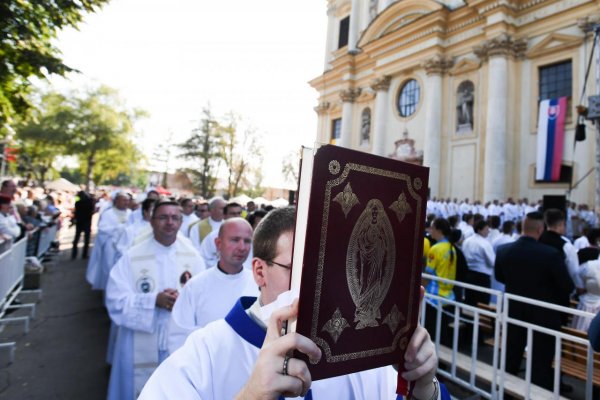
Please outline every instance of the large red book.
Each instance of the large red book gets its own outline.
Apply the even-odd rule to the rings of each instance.
[[[317,364],[311,364],[307,357],[299,352],[293,356],[306,360],[313,380],[317,380],[397,363],[402,372],[404,351],[417,325],[422,265],[422,252],[428,181],[428,168],[391,159],[331,145],[322,145],[314,149],[303,148],[302,156],[292,268],[291,288],[299,288],[299,313],[296,321],[289,321],[289,331],[295,331],[313,340],[322,349],[323,357]]]

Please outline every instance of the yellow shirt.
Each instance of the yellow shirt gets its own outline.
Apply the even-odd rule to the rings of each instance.
[[[427,261],[426,273],[446,279],[455,280],[456,275],[457,255],[452,245],[445,238],[430,248]],[[433,280],[428,283],[426,289],[428,293],[454,300],[453,285]]]

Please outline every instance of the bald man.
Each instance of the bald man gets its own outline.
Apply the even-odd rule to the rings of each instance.
[[[244,218],[235,217],[226,220],[221,226],[215,242],[220,256],[215,268],[210,268],[190,280],[182,290],[171,314],[169,330],[169,352],[172,353],[182,345],[189,334],[211,322],[225,317],[228,312],[240,296],[258,296],[258,289],[251,270],[243,267],[251,248],[253,231],[249,223]]]

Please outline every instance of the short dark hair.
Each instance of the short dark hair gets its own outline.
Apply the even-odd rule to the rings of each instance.
[[[493,215],[489,217],[489,223],[490,227],[494,229],[498,229],[499,228],[501,224],[501,220],[499,216],[495,215]]]
[[[242,207],[239,203],[235,202],[227,203],[223,210],[224,214],[228,214],[229,208],[233,207],[237,207],[242,208]]]
[[[560,223],[565,221],[565,214],[561,210],[553,208],[550,208],[544,212],[544,221],[547,227],[553,227]]]
[[[160,200],[156,202],[152,212],[152,218],[154,218],[159,208],[165,206],[175,206],[179,208],[180,208],[180,204],[176,201],[164,200],[160,201]]]
[[[142,202],[141,206],[142,208],[142,212],[146,212],[146,211],[150,210],[157,201],[156,199],[148,198],[147,198]]]
[[[477,233],[478,233],[484,229],[485,229],[485,227],[489,226],[488,222],[484,219],[480,219],[476,221],[473,228],[476,234]]]
[[[264,218],[267,214],[268,212],[264,210],[256,210],[247,215],[246,220],[251,224],[249,225],[254,226],[255,221],[257,217],[262,218]]]
[[[512,220],[508,220],[504,222],[502,226],[502,233],[507,234],[512,234],[515,226],[515,224]]]
[[[179,200],[181,206],[184,207],[190,202],[192,202],[194,201],[190,198],[184,198],[186,197],[182,198],[181,197],[180,202]]]
[[[260,222],[255,230],[253,238],[253,255],[264,260],[271,261],[277,256],[277,242],[280,236],[285,233],[294,231],[296,210],[294,206],[290,206],[282,208],[276,209],[268,213]]]
[[[443,236],[447,238],[450,236],[451,232],[451,228],[449,223],[446,219],[442,218],[437,218],[432,222],[432,227],[437,230],[442,232]]]

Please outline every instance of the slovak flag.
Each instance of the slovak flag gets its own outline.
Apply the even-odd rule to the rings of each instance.
[[[550,99],[542,100],[540,104],[539,111],[537,139],[537,153],[536,176],[536,181],[559,181],[561,168],[564,144],[564,131],[565,119],[567,111],[567,97],[562,97],[555,99]]]

